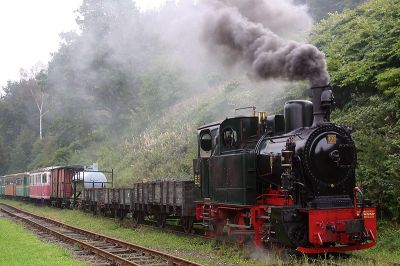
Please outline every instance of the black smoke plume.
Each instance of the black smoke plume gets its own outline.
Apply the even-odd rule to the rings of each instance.
[[[258,0],[247,0],[243,1],[235,0],[211,0],[207,2],[210,7],[205,19],[204,37],[213,51],[218,53],[222,52],[227,62],[244,65],[249,69],[251,74],[264,79],[277,78],[295,81],[308,79],[312,86],[322,86],[329,84],[329,76],[324,54],[312,45],[290,40],[283,37],[285,28],[296,27],[296,20],[301,21],[296,12],[299,8],[290,1]],[[264,12],[265,17],[261,16]]]

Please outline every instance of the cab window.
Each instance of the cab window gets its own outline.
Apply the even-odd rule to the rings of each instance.
[[[224,146],[228,148],[232,148],[236,146],[237,142],[237,133],[234,129],[229,127],[230,128],[225,128],[222,133],[223,142]]]
[[[201,133],[200,138],[200,145],[202,150],[206,151],[210,151],[212,148],[212,138],[210,130],[205,130],[205,131]]]

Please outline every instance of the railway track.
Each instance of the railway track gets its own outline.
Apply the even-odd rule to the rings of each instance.
[[[131,221],[127,221],[123,220],[124,221],[118,221],[117,219],[113,219],[120,225],[127,228],[147,228],[155,230],[159,230],[161,232],[166,232],[178,235],[194,237],[207,240],[212,240],[215,238],[208,237],[204,235],[204,230],[200,229],[193,229],[192,232],[187,233],[180,227],[182,226],[167,224],[166,223],[165,227],[161,227],[157,226],[154,222],[146,222],[135,225],[133,225]],[[112,219],[114,218],[109,218]]]
[[[122,241],[78,228],[22,210],[0,202],[0,210],[35,227],[39,236],[44,236],[49,233],[61,240],[65,240],[71,243],[77,244],[82,249],[77,252],[78,256],[93,258],[94,256],[98,256],[112,264],[129,265],[201,265],[180,258]],[[376,259],[371,257],[362,256],[352,253],[334,253],[328,255],[329,265],[348,265],[346,260],[338,262],[336,260],[340,258],[345,259],[355,258],[369,265],[379,265]],[[188,234],[177,229],[177,226],[167,227],[167,230],[161,229],[170,233],[207,239],[211,238],[200,235],[193,232]],[[87,244],[91,245],[114,255],[118,255],[129,262],[119,261],[115,258],[106,254],[102,255],[96,251],[98,250],[87,247]],[[54,227],[58,227],[62,231],[67,232],[66,237],[75,238],[79,241],[68,241],[70,238],[59,237],[58,233],[53,234],[49,229],[58,229]],[[159,227],[149,223],[139,225],[136,227],[143,227],[161,230]],[[129,222],[124,222],[120,221],[120,225],[128,228],[133,225]],[[315,256],[314,259],[323,262],[328,258],[321,256]],[[224,243],[229,244],[236,245],[235,241],[229,241],[225,238]],[[46,229],[41,228],[46,225],[42,222],[44,221],[49,224],[50,228]],[[292,257],[302,259],[303,255],[297,254]],[[400,266],[400,263],[393,262],[389,264],[395,266]],[[102,263],[94,263],[97,265],[102,265]],[[85,242],[81,246],[79,242]],[[40,225],[36,226],[39,221]]]
[[[195,266],[201,266],[199,264],[174,256],[161,252],[120,240],[102,235],[59,222],[55,220],[37,215],[27,211],[19,209],[9,205],[1,203],[0,206],[1,211],[34,227],[38,230],[52,235],[58,239],[80,247],[80,248],[106,260],[113,264],[122,265],[145,265],[160,266],[164,265]]]

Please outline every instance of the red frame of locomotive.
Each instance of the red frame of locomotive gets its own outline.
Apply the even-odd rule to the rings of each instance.
[[[308,215],[308,239],[313,247],[297,247],[296,251],[307,254],[313,254],[331,252],[339,252],[359,250],[369,248],[376,245],[376,208],[372,207],[362,208],[357,205],[357,193],[361,192],[357,186],[354,190],[354,208],[307,209],[303,208],[298,210]],[[263,235],[263,230],[265,230],[265,224],[269,217],[269,211],[272,206],[292,206],[294,203],[292,197],[278,189],[276,190],[271,190],[257,198],[257,205],[251,206],[233,205],[223,204],[205,201],[196,203],[196,220],[212,219],[216,221],[215,228],[206,231],[206,236],[218,236],[222,235],[225,223],[227,226],[227,231],[228,235],[234,235],[236,230],[240,230],[239,234],[248,234],[253,235],[256,246],[262,247],[264,242]],[[369,242],[361,243],[351,238],[351,234],[346,232],[346,222],[354,221],[363,219],[366,232],[366,237]],[[338,243],[340,246],[325,246],[325,243]],[[231,224],[228,217],[232,217],[233,213],[235,222]],[[246,225],[245,219],[250,220],[250,225]]]

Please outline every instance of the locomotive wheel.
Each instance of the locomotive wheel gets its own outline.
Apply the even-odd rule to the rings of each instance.
[[[192,232],[193,226],[193,217],[188,216],[184,216],[186,217],[183,217],[181,221],[182,221],[182,225],[185,233],[188,234]]]
[[[92,204],[91,210],[92,208],[92,213],[94,216],[97,215],[97,206],[93,205]]]
[[[160,228],[164,228],[166,224],[166,214],[158,214],[156,217],[157,221],[157,223],[156,221],[158,227]]]
[[[132,224],[135,228],[136,227],[140,224],[143,223],[144,219],[143,213],[141,212],[133,212],[132,215]]]
[[[119,212],[119,220],[123,220],[126,214],[125,210],[121,209]]]
[[[238,228],[237,231],[239,231],[237,235],[235,236],[236,242],[240,245],[244,245],[247,239],[245,235],[240,235],[240,231],[246,230],[243,228]],[[234,219],[234,223],[240,225],[240,226],[244,226],[246,225],[245,220],[245,218],[242,213],[237,213]]]
[[[226,220],[222,219],[215,219],[215,220],[211,222],[211,230],[215,236],[222,236],[224,231],[224,227],[226,223]]]
[[[308,232],[305,225],[298,225],[290,228],[289,227],[288,234],[289,238],[293,244],[293,245],[298,246],[307,246],[308,244],[308,240],[307,238]]]

